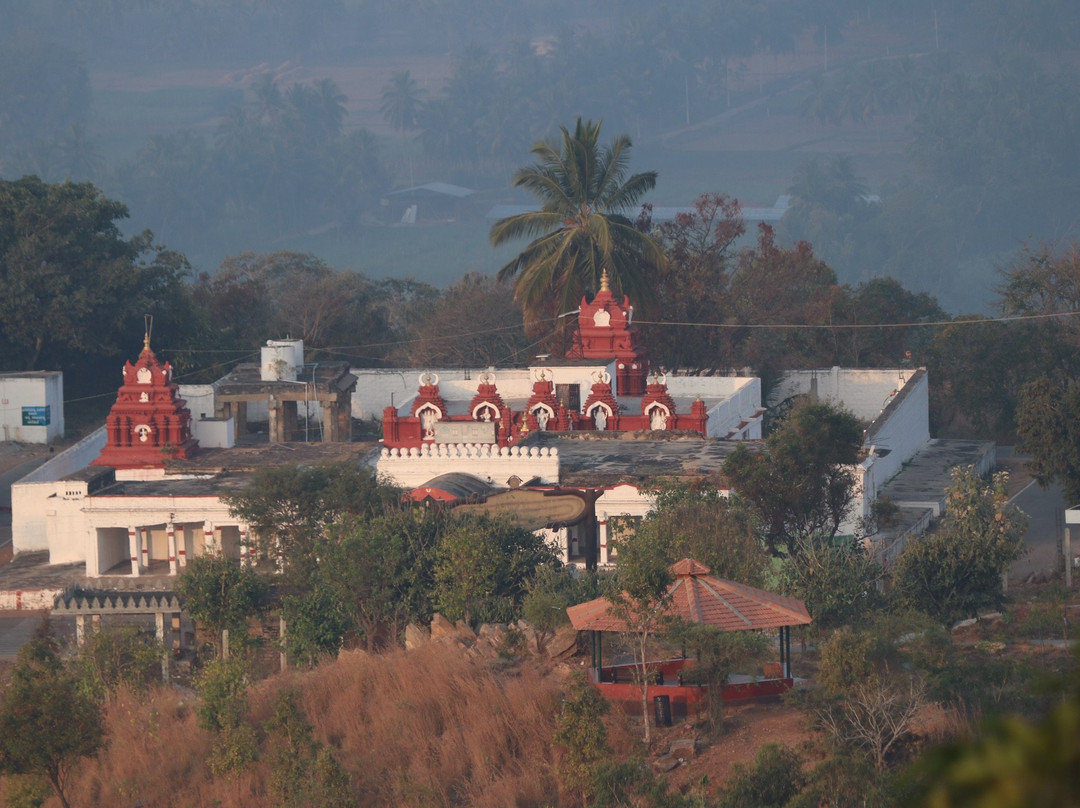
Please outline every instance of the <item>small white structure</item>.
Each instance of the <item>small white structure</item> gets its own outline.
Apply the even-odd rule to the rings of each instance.
[[[58,371],[32,371],[30,372],[0,373],[0,440],[47,444],[64,436],[63,387],[63,374]]]

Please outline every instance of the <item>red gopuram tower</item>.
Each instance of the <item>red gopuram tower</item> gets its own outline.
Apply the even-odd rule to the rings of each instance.
[[[160,364],[150,347],[150,335],[147,331],[143,349],[135,363],[126,362],[123,372],[124,382],[106,420],[107,442],[100,455],[90,464],[118,469],[163,469],[169,460],[189,458],[199,447],[191,432],[191,415],[184,400],[179,397],[179,386],[172,381],[172,368],[168,362]]]
[[[569,353],[569,358],[598,359],[616,359],[616,395],[644,396],[648,376],[649,364],[645,349],[639,344],[637,329],[633,324],[633,309],[626,295],[619,302],[611,291],[606,267],[602,273],[600,290],[590,302],[582,299],[578,317],[579,327],[576,344]]]

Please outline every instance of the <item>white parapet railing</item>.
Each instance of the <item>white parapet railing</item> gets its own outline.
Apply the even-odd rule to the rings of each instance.
[[[546,484],[558,483],[559,462],[557,449],[549,447],[501,447],[494,444],[459,443],[455,444],[426,444],[418,448],[383,448],[377,466],[378,473],[405,487],[417,487],[440,475],[451,473],[462,473],[471,475],[496,485],[505,485],[514,476],[523,481],[537,479]]]

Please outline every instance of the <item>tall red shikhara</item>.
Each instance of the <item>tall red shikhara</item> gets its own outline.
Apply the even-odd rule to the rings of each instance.
[[[168,460],[190,457],[199,447],[191,432],[191,415],[184,400],[179,397],[179,386],[172,381],[172,368],[168,362],[160,363],[150,348],[150,337],[148,333],[144,340],[144,347],[135,363],[127,362],[123,370],[124,382],[106,420],[107,442],[99,457],[91,464],[119,469],[139,469],[164,468]]]
[[[602,273],[600,291],[589,301],[582,299],[578,317],[579,329],[575,344],[568,354],[569,358],[598,359],[616,359],[616,395],[644,396],[648,376],[649,364],[645,349],[638,343],[637,327],[632,325],[633,309],[627,296],[619,302],[610,290],[608,273],[605,268]]]

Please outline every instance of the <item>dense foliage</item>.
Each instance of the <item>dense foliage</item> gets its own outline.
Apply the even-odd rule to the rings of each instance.
[[[1027,517],[1010,505],[1006,485],[1007,473],[998,472],[989,484],[983,481],[972,467],[958,467],[953,472],[952,485],[946,490],[946,511],[937,530],[907,543],[891,570],[895,598],[904,605],[931,615],[947,623],[977,615],[979,610],[999,606],[1005,600],[1000,579],[1012,562],[1022,557],[1026,549],[1023,540]]]

